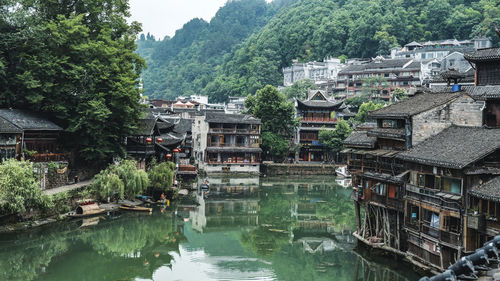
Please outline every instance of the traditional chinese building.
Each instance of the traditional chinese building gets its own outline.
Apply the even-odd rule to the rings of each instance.
[[[207,112],[203,115],[195,117],[193,128],[193,146],[194,156],[199,168],[203,170],[207,173],[259,173],[260,169],[261,155],[262,151],[260,147],[261,140],[260,136],[261,120],[250,115],[236,114],[212,113]]]
[[[308,92],[308,96],[306,100],[296,100],[297,116],[302,119],[299,128],[295,138],[295,143],[301,145],[297,160],[311,162],[321,162],[327,160],[327,156],[323,147],[319,139],[319,131],[323,129],[329,130],[333,130],[337,123],[338,118],[342,118],[345,116],[352,116],[352,115],[342,101],[332,101],[328,99],[324,91],[318,90],[313,90]]]
[[[25,110],[13,109],[0,109],[0,156],[2,159],[11,158],[19,158],[26,152],[26,157],[36,162],[68,161],[71,154],[65,153],[59,139],[63,129],[59,126],[40,115]]]

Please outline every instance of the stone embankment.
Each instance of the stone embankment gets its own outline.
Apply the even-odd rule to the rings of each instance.
[[[261,172],[267,176],[288,175],[335,175],[335,170],[338,166],[334,164],[321,164],[305,163],[293,164],[263,163],[261,166]]]

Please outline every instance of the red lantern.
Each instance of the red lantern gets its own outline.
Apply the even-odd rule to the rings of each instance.
[[[166,154],[166,158],[169,159],[173,156],[170,154]]]
[[[162,141],[162,138],[158,138],[156,139],[157,143],[162,143],[163,139]]]
[[[149,136],[147,139],[146,137],[146,141],[148,144],[152,142],[152,140]]]
[[[173,149],[174,154],[175,153],[178,153],[180,150],[176,148],[177,149]]]

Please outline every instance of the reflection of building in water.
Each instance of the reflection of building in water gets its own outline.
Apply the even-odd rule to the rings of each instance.
[[[327,252],[332,251],[338,248],[340,248],[339,247],[335,241],[330,238],[320,237],[304,237],[297,240],[296,243],[301,244],[304,250],[305,251],[311,253],[311,254]]]
[[[337,184],[345,188],[349,188],[352,187],[352,179],[350,178],[336,178],[335,181]]]
[[[192,222],[192,228],[200,232],[205,232],[215,230],[219,230],[222,228],[247,227],[258,226],[258,213],[259,207],[258,186],[225,186],[210,183],[210,191],[207,198],[197,194],[197,200],[200,205],[195,210],[190,212],[190,218]]]
[[[207,179],[211,186],[217,185],[228,186],[253,186],[258,187],[260,182],[260,177],[257,175],[253,176],[245,177],[205,177],[207,178],[199,177],[198,180],[198,184],[201,184],[205,182]]]
[[[299,197],[297,202],[292,205],[291,215],[297,220],[297,231],[308,233],[333,233],[333,223],[327,219],[318,218],[317,213],[318,204],[325,203],[328,198],[333,192],[330,186],[323,184],[300,184],[295,187],[295,191]]]

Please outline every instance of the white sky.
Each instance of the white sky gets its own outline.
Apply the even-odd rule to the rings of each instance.
[[[202,18],[209,22],[211,18],[215,15],[218,9],[225,4],[227,0],[129,0],[132,17],[128,20],[142,22],[143,34],[149,32],[158,39],[162,39],[167,35],[171,37],[175,34],[175,31],[179,29],[190,20],[194,18]]]

